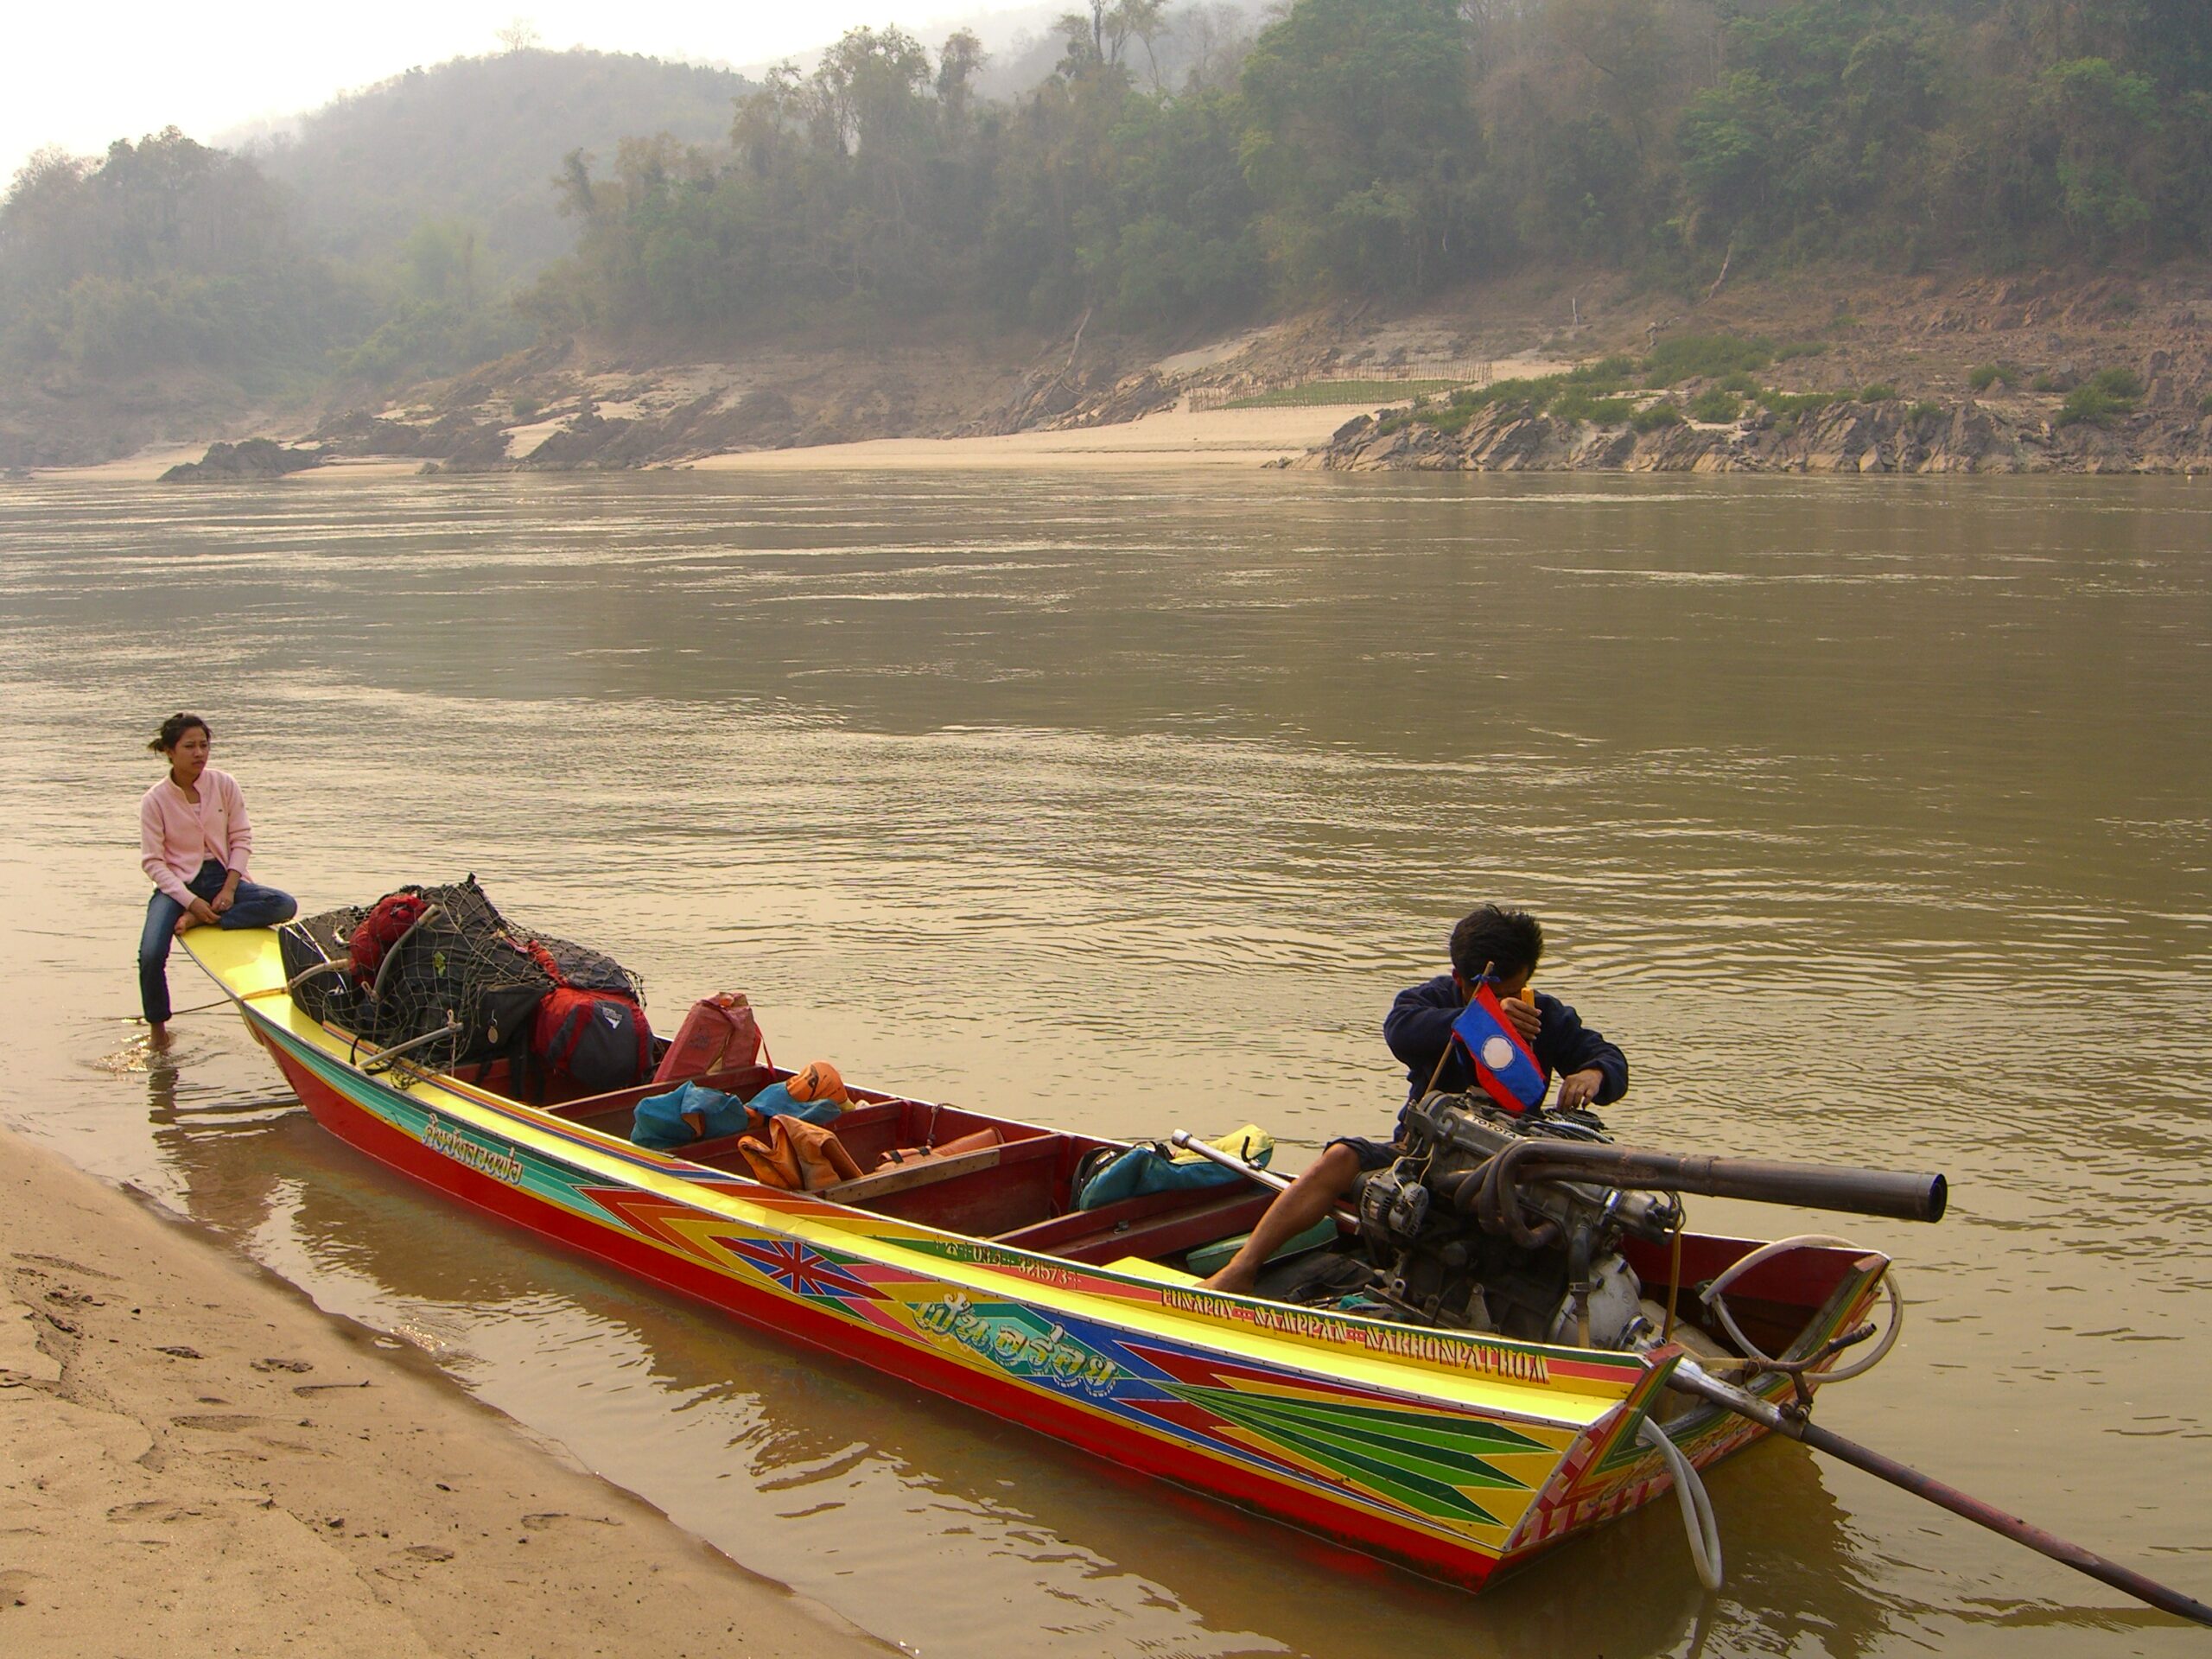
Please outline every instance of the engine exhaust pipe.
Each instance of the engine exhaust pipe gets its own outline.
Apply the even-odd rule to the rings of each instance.
[[[1487,1192],[1494,1197],[1504,1187],[1548,1180],[1582,1180],[1612,1186],[1736,1198],[1931,1223],[1940,1220],[1948,1205],[1948,1182],[1941,1173],[1890,1172],[1704,1156],[1684,1156],[1619,1146],[1530,1137],[1497,1155],[1491,1179],[1462,1185],[1457,1203],[1464,1210],[1472,1209]]]

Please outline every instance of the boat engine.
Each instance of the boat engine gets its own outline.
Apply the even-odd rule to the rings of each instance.
[[[1586,1110],[1511,1117],[1478,1095],[1435,1093],[1407,1108],[1400,1124],[1403,1155],[1388,1167],[1362,1174],[1351,1194],[1373,1274],[1361,1294],[1376,1316],[1533,1339],[1621,1350],[1651,1339],[1664,1311],[1643,1299],[1641,1283],[1618,1249],[1624,1234],[1662,1243],[1681,1223],[1680,1200],[1657,1193],[1573,1180],[1548,1180],[1499,1193],[1484,1187],[1504,1171],[1503,1156],[1529,1141],[1607,1142],[1604,1124]]]

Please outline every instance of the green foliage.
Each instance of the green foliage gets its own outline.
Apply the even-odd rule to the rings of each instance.
[[[2199,415],[2212,415],[2212,394],[2207,394],[2200,402],[2198,408]]]
[[[2018,385],[2024,378],[2023,371],[2016,365],[2009,363],[1987,363],[1974,366],[1967,377],[1970,389],[1977,393],[1987,391],[1992,386],[2001,383],[2009,388]]]
[[[1941,418],[1945,412],[1942,404],[1930,400],[1923,400],[1915,403],[1908,412],[1909,418],[1916,423],[1929,423]]]
[[[167,136],[87,163],[50,156],[28,168],[0,208],[0,350],[10,369],[52,361],[99,373],[179,362],[279,385],[334,370],[385,378],[447,371],[522,338],[507,296],[539,329],[658,335],[698,344],[828,322],[857,334],[887,320],[992,317],[1063,334],[1088,315],[1102,327],[1177,337],[1306,300],[1416,296],[1517,263],[1569,259],[1630,270],[1654,289],[1702,292],[1716,276],[1843,256],[1893,273],[1941,258],[2009,268],[2090,254],[2123,268],[2212,245],[2212,4],[2176,0],[1288,0],[1237,58],[1198,41],[1220,17],[1150,0],[1100,0],[1076,13],[1058,69],[1005,100],[982,97],[981,45],[963,32],[932,50],[898,28],[853,29],[805,73],[787,66],[750,85],[723,72],[598,54],[521,51],[411,73],[334,105],[251,164]],[[1594,420],[1637,381],[1773,404],[1761,373],[1827,346],[1714,334],[1662,337],[1642,365],[1622,357],[1404,415],[1460,423],[1501,403]],[[1974,391],[2021,383],[2010,364],[1969,374]],[[2137,290],[2116,285],[2109,315],[2125,321]],[[2107,410],[2141,394],[2091,383]],[[1206,65],[1180,86],[1156,66]]]
[[[1465,390],[1455,396],[1454,402],[1464,400],[1470,408],[1497,404],[1524,404],[1533,412],[1541,412],[1566,381],[1564,375],[1532,378],[1511,378],[1495,381],[1486,388]]]
[[[2049,394],[2068,391],[2073,389],[2076,379],[2070,374],[2047,371],[2037,374],[2031,384],[2031,389],[2037,392]]]
[[[1676,135],[1684,179],[1694,200],[1706,212],[1732,226],[1770,217],[1789,185],[1788,172],[1800,139],[1796,130],[1799,126],[1778,88],[1755,71],[1737,71],[1714,86],[1694,95],[1685,108]]]
[[[1141,65],[1196,13],[1104,0],[1074,14],[1058,72],[1008,103],[976,97],[973,40],[931,53],[898,29],[855,30],[810,74],[782,70],[740,101],[726,156],[676,129],[662,139],[570,141],[557,199],[577,234],[576,257],[531,292],[531,312],[549,327],[721,333],[756,325],[976,310],[1058,330],[1088,311],[1116,330],[1179,331],[1316,297],[1418,295],[1533,255],[1573,255],[1673,283],[1836,253],[1897,270],[1942,255],[2014,263],[2116,240],[2144,252],[2212,243],[2212,76],[2199,73],[2199,33],[2173,22],[2169,0],[2118,0],[2126,16],[2027,30],[2012,0],[1771,0],[1711,8],[1686,0],[1292,0],[1255,41],[1233,86],[1218,71],[1179,92]],[[1655,387],[1703,378],[1749,397],[1763,368],[1825,351],[1823,340],[1778,343],[1721,335],[1662,340],[1646,373]],[[481,224],[493,251],[500,232],[481,213],[439,210],[407,220]],[[1593,397],[1629,384],[1618,364]]]
[[[1230,401],[1222,406],[1232,410],[1278,407],[1313,407],[1344,404],[1376,404],[1392,397],[1406,396],[1427,397],[1452,390],[1457,383],[1448,379],[1408,381],[1351,380],[1309,382],[1297,386],[1280,388]]]
[[[2066,398],[2053,424],[2061,428],[2083,423],[2107,426],[2134,410],[2134,399],[2110,392],[2092,383],[2077,387]]]
[[[383,386],[496,358],[528,345],[535,332],[526,320],[509,306],[474,306],[454,300],[410,302],[396,306],[359,345],[336,354],[335,364],[341,374]]]
[[[2151,219],[2154,191],[2142,165],[2146,140],[2161,124],[2158,100],[2149,76],[2125,72],[2104,57],[2082,57],[2051,64],[2037,78],[2036,108],[2055,143],[2055,168],[2062,212],[2071,227],[2098,243],[2109,244],[2140,229]]]
[[[2139,378],[2124,367],[2111,367],[2099,372],[2069,393],[2053,423],[2060,428],[2078,424],[2107,425],[2133,412],[2143,389]]]
[[[1236,315],[1251,307],[1264,291],[1266,274],[1254,201],[1240,162],[1238,112],[1235,100],[1223,92],[1207,92],[1166,103],[1131,97],[1109,140],[1116,156],[1109,203],[1084,223],[1079,260],[1107,303],[1107,320],[1116,327],[1145,328],[1168,320],[1207,319]]]
[[[1873,383],[1863,387],[1858,394],[1858,402],[1869,404],[1897,400],[1898,393],[1895,387],[1886,383]]]
[[[1717,386],[1703,391],[1692,399],[1688,407],[1688,415],[1694,420],[1707,423],[1734,422],[1740,417],[1742,408],[1741,399],[1736,392]]]
[[[1617,388],[1627,385],[1640,372],[1640,365],[1635,359],[1624,354],[1612,354],[1578,366],[1565,377],[1570,384],[1585,385],[1595,390]]]
[[[525,393],[518,395],[512,400],[511,411],[513,419],[519,423],[528,423],[535,421],[545,407],[543,400],[533,395]]]
[[[1684,416],[1680,408],[1672,402],[1662,400],[1640,408],[1631,416],[1630,424],[1637,434],[1643,434],[1662,429],[1684,424]]]
[[[1560,421],[1612,424],[1630,421],[1637,413],[1634,399],[1608,395],[1635,365],[1623,358],[1567,374],[1501,380],[1485,387],[1460,387],[1441,404],[1422,399],[1406,414],[1407,420],[1453,433],[1465,429],[1482,410],[1494,408],[1515,416],[1531,416],[1548,413]]]
[[[1662,340],[1653,348],[1643,366],[1648,386],[1662,389],[1693,378],[1717,378],[1752,372],[1767,366],[1774,359],[1774,344],[1763,337],[1748,339],[1727,334],[1684,334]]]
[[[1601,397],[1585,385],[1565,385],[1551,400],[1548,411],[1554,419],[1601,424],[1619,424],[1630,421],[1637,408],[1633,399],[1618,396]]]
[[[1770,390],[1761,393],[1759,403],[1777,417],[1793,422],[1803,414],[1817,411],[1840,402],[1850,401],[1847,394],[1830,392],[1788,393]]]
[[[135,144],[119,140],[97,165],[45,152],[22,171],[0,208],[0,348],[17,364],[60,363],[92,375],[112,376],[175,365],[228,375],[243,389],[259,394],[290,387],[315,374],[327,350],[358,325],[365,302],[321,261],[302,255],[293,243],[281,200],[250,162],[200,145],[173,129]]]
[[[1298,0],[1255,44],[1242,73],[1243,173],[1262,207],[1261,231],[1270,259],[1287,286],[1302,289],[1419,293],[1468,268],[1451,256],[1476,245],[1478,217],[1472,180],[1480,156],[1479,129],[1468,105],[1465,53],[1455,9],[1442,0]]]

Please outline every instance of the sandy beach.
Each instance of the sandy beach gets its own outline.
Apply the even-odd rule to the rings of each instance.
[[[683,465],[702,471],[891,471],[1034,469],[1100,470],[1208,467],[1255,468],[1305,454],[1367,407],[1360,404],[1205,411],[1165,410],[1122,423],[1081,429],[1029,431],[1001,436],[939,439],[893,439],[810,448],[747,451],[709,456]]]
[[[1261,467],[1306,454],[1369,404],[1204,411],[1164,410],[1128,423],[1076,429],[1030,431],[1001,436],[936,439],[906,438],[719,454],[673,463],[680,469],[768,472],[984,470],[1124,470]],[[200,460],[207,446],[161,447],[96,466],[38,470],[39,479],[131,483],[153,482],[172,465]],[[416,456],[344,457],[276,480],[238,480],[251,487],[271,483],[289,486],[415,476],[424,466]]]
[[[413,1348],[320,1312],[296,1291],[198,1232],[0,1129],[0,1503],[9,1547],[0,1557],[0,1651],[23,1656],[879,1656],[898,1652],[773,1583],[748,1574],[639,1500],[601,1480],[470,1396]]]

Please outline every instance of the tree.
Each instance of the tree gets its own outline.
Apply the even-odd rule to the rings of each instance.
[[[1242,89],[1249,119],[1241,146],[1246,177],[1266,209],[1266,237],[1276,267],[1293,285],[1386,291],[1420,291],[1469,264],[1477,238],[1471,183],[1479,142],[1466,99],[1465,64],[1456,9],[1446,0],[1304,0],[1262,35],[1243,67]]]
[[[2040,78],[2037,103],[2056,138],[2056,169],[2065,217],[2075,227],[2101,243],[2124,238],[2145,227],[2152,217],[2153,156],[2147,142],[2161,124],[2153,85],[2147,76],[2123,72],[2104,58],[2080,58],[2053,64]]]
[[[957,129],[968,119],[972,79],[988,59],[977,35],[964,28],[949,36],[941,49],[935,91],[947,123]]]
[[[1060,65],[1060,72],[1072,76],[1096,71],[1120,72],[1126,69],[1124,60],[1128,41],[1136,38],[1148,51],[1162,30],[1165,0],[1088,0],[1087,11],[1063,13],[1055,25],[1066,40],[1066,54]]]

